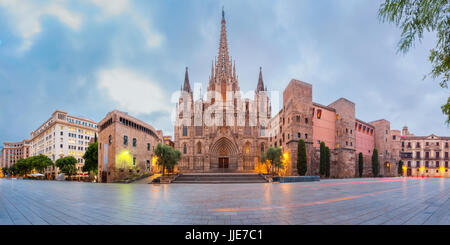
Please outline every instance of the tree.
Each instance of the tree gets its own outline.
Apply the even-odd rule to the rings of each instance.
[[[434,48],[430,50],[429,60],[432,65],[432,70],[429,74],[434,79],[439,78],[441,88],[448,88],[450,64],[450,5],[448,0],[387,0],[380,6],[379,13],[379,17],[382,21],[394,23],[402,29],[402,33],[398,45],[398,52],[407,53],[415,44],[416,39],[422,41],[424,31],[437,33],[437,42]],[[447,101],[441,108],[444,115],[447,115],[446,124],[450,125],[450,95]]]
[[[9,168],[7,167],[3,167],[2,170],[2,172],[4,176],[8,175],[9,171]]]
[[[61,172],[70,177],[71,176],[77,173],[77,170],[76,165],[77,161],[73,156],[70,156],[62,158],[56,160],[55,164],[59,169]]]
[[[321,142],[320,145],[320,164],[319,169],[320,175],[324,176],[326,173],[326,152],[325,147],[326,147],[324,142]]]
[[[281,160],[282,158],[282,151],[281,147],[269,147],[266,151],[262,156],[262,161],[269,165],[272,172],[272,174],[278,173],[278,170],[283,167]]]
[[[326,167],[325,170],[325,176],[328,178],[330,175],[330,151],[329,147],[325,147],[325,164],[326,162],[325,167]]]
[[[27,161],[29,161],[29,163],[32,169],[34,169],[38,172],[41,173],[47,168],[54,165],[51,159],[44,155],[40,154],[40,155],[27,158]]]
[[[359,154],[358,164],[359,176],[360,177],[362,177],[363,173],[363,155],[361,151]]]
[[[158,143],[157,147],[154,150],[154,154],[157,158],[157,164],[162,167],[162,174],[165,175],[165,170],[167,169],[172,172],[174,168],[178,163],[181,158],[181,152],[168,145],[163,145],[159,143]]]
[[[403,161],[401,160],[399,160],[398,165],[398,175],[401,176],[403,175]]]
[[[91,172],[95,175],[97,175],[98,169],[98,143],[96,140],[94,143],[90,144],[88,148],[83,156],[84,162],[82,169],[83,172]]]
[[[14,164],[15,165],[11,165],[8,169],[8,173],[12,176],[14,176],[18,174],[17,171],[16,165]]]
[[[22,158],[24,159],[19,159],[16,163],[17,174],[24,176],[31,173],[32,169],[31,161],[28,159]]]
[[[379,173],[379,169],[378,154],[378,150],[376,148],[373,150],[372,159],[372,172],[374,177],[377,177]]]
[[[297,158],[297,169],[298,173],[300,176],[304,176],[306,174],[307,170],[307,159],[305,141],[304,143],[303,139],[301,139],[298,141]]]

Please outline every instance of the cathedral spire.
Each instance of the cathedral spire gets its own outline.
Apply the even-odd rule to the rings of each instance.
[[[191,93],[191,89],[189,81],[188,68],[189,67],[186,67],[185,78],[183,88],[184,91]]]
[[[265,91],[265,90],[262,74],[262,67],[260,67],[259,78],[256,90],[256,92]]]
[[[218,70],[215,75],[219,75],[217,73],[221,73],[222,75],[226,75],[223,77],[231,77],[230,74],[226,74],[231,70],[228,51],[227,39],[226,28],[225,13],[223,9],[222,11],[222,16],[221,27],[220,40],[218,56],[218,62],[217,66]]]

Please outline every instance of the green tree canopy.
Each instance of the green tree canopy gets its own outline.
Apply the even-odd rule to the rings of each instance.
[[[358,164],[359,176],[360,177],[362,177],[363,173],[363,154],[361,151],[359,154]]]
[[[376,148],[373,150],[372,159],[372,172],[374,177],[377,177],[379,173],[379,169],[378,154],[378,150]]]
[[[31,165],[31,168],[41,173],[47,168],[54,165],[54,164],[51,159],[44,155],[41,154],[37,156],[33,156],[27,159],[28,160],[30,165]]]
[[[91,172],[95,174],[93,175],[97,175],[98,169],[98,142],[95,141],[94,143],[90,144],[88,148],[83,156],[84,162],[82,169],[83,172]]]
[[[327,178],[330,177],[330,158],[331,156],[329,147],[325,147],[325,175]]]
[[[272,172],[272,174],[278,173],[278,170],[283,167],[281,160],[282,160],[282,151],[281,147],[268,147],[265,153],[263,154],[261,154],[261,161],[264,162],[269,165]]]
[[[306,174],[307,170],[307,163],[306,146],[304,141],[302,140],[304,139],[300,139],[298,142],[297,157],[297,169],[298,173],[300,176],[304,176]]]
[[[174,168],[178,163],[181,159],[181,152],[177,150],[170,146],[158,143],[158,144],[154,150],[154,154],[157,158],[157,164],[162,167],[162,174],[165,175],[165,170],[167,169],[172,172]]]
[[[326,147],[324,142],[322,141],[320,144],[320,160],[319,171],[320,175],[324,176],[326,173],[326,152],[325,147]]]
[[[435,47],[430,50],[429,60],[432,65],[432,70],[429,74],[433,79],[440,78],[440,86],[444,88],[448,88],[449,73],[450,67],[450,4],[448,0],[387,0],[380,5],[379,14],[379,18],[383,21],[394,23],[402,29],[402,33],[398,45],[398,52],[407,53],[409,49],[415,45],[416,40],[422,41],[424,31],[437,33],[437,41]],[[447,124],[450,124],[450,95],[446,103],[441,107],[442,111],[447,117]]]
[[[398,165],[398,175],[401,176],[403,175],[403,161],[401,160],[399,160]]]
[[[77,171],[76,165],[77,161],[73,156],[69,156],[67,157],[61,158],[57,160],[56,160],[55,164],[59,169],[61,172],[68,176],[76,175]]]

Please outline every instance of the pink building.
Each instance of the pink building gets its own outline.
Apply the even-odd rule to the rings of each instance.
[[[336,113],[336,109],[332,108],[313,102],[313,147],[320,147],[320,142],[325,142],[325,145],[332,149],[336,148],[335,139],[335,131]]]
[[[373,126],[358,119],[356,119],[355,122],[355,128],[354,126],[356,141],[355,143],[356,147],[356,153],[358,154],[361,152],[365,156],[370,156],[372,155],[375,144],[374,131],[374,126]]]

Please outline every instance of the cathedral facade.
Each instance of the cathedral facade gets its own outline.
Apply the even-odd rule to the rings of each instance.
[[[225,14],[222,12],[220,40],[218,55],[213,62],[205,101],[203,98],[195,100],[189,80],[188,69],[186,67],[185,78],[177,107],[177,116],[175,122],[174,135],[175,147],[182,152],[182,158],[178,166],[179,171],[184,172],[253,172],[261,154],[267,147],[267,138],[265,134],[265,126],[271,116],[271,111],[267,89],[264,85],[261,67],[260,69],[253,100],[244,98],[241,93],[235,64],[230,58],[227,41]]]
[[[312,101],[312,84],[292,79],[282,93],[282,108],[272,117],[268,91],[264,84],[261,67],[253,98],[253,99],[242,98],[235,63],[231,60],[228,49],[225,16],[223,11],[218,56],[212,64],[206,98],[194,99],[194,94],[189,81],[188,69],[186,67],[185,78],[177,106],[174,133],[175,148],[181,151],[182,158],[178,165],[179,172],[261,172],[260,155],[269,147],[282,147],[284,175],[298,175],[297,166],[298,143],[301,139],[305,142],[307,157],[307,175],[319,175],[320,147],[322,141],[330,150],[330,177],[342,178],[359,176],[359,154],[363,156],[363,176],[373,176],[371,162],[373,151],[377,149],[379,156],[380,174],[384,176],[397,176],[399,154],[400,156],[398,131],[390,129],[390,122],[383,119],[368,123],[356,118],[355,103],[345,98],[340,98],[326,106]]]

